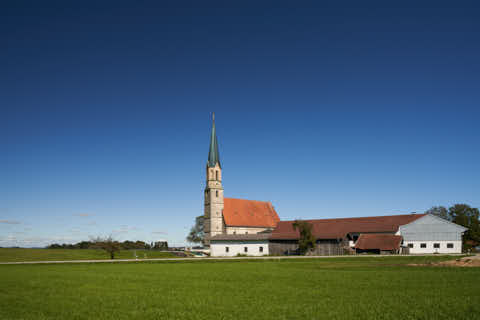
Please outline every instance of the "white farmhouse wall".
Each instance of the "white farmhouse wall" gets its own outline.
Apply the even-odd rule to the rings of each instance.
[[[436,241],[404,241],[404,246],[408,247],[409,244],[413,244],[413,248],[409,248],[409,254],[420,254],[439,253],[443,254],[456,253],[462,253],[462,241],[442,241],[438,240]],[[434,243],[438,243],[440,246],[440,248],[434,248]],[[454,248],[448,248],[448,244],[452,244]],[[421,248],[421,244],[425,244],[426,246],[425,248]]]
[[[400,226],[397,233],[403,237],[403,246],[408,247],[409,244],[413,244],[413,248],[409,248],[409,252],[413,254],[440,253],[462,253],[462,235],[467,229],[461,226],[433,215],[427,215],[408,224]],[[435,243],[440,244],[440,248],[434,248]],[[426,244],[426,248],[421,248],[422,243]],[[453,244],[453,248],[448,248],[448,244]]]
[[[210,244],[210,250],[211,256],[229,256],[231,257],[236,256],[239,254],[251,256],[261,256],[269,254],[268,241],[212,241]],[[260,251],[260,247],[263,247],[263,252]],[[245,252],[245,247],[247,247],[247,252]],[[228,247],[228,253],[226,248]]]

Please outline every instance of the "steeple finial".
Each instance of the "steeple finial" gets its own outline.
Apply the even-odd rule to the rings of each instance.
[[[218,143],[216,134],[215,123],[215,115],[213,111],[212,118],[212,122],[213,120],[212,127],[211,136],[209,152],[207,165],[210,167],[215,167],[215,166],[217,162],[221,168],[218,147]]]

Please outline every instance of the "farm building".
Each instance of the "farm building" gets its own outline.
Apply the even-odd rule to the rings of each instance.
[[[444,219],[428,214],[409,214],[405,215],[333,219],[306,220],[312,225],[312,233],[316,241],[316,248],[309,254],[316,255],[340,255],[353,253],[402,254],[453,253],[461,253],[462,247],[462,235],[467,229]],[[294,230],[293,225],[294,221],[280,221],[271,233],[266,233],[243,235],[217,235],[211,239],[211,256],[233,256],[238,254],[255,255],[263,255],[267,254],[280,255],[296,254],[298,249],[299,230]]]
[[[443,219],[437,216],[428,214],[430,215],[424,215],[421,219],[417,219],[407,224],[400,226],[397,233],[403,237],[403,245],[409,248],[409,252],[413,254],[432,253],[461,253],[462,247],[462,235],[467,229],[464,227]]]
[[[403,215],[333,219],[307,220],[312,226],[312,233],[316,240],[316,247],[313,254],[323,255],[342,254],[349,252],[396,253],[461,253],[462,247],[462,235],[467,229],[444,219],[428,214],[409,214]],[[269,250],[270,254],[288,254],[298,249],[297,242],[300,236],[299,231],[293,229],[293,221],[280,221],[270,237]]]

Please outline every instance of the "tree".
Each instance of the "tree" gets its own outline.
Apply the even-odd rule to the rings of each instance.
[[[93,243],[92,247],[97,248],[103,249],[104,250],[108,253],[110,254],[110,258],[113,259],[116,252],[120,251],[121,247],[121,244],[117,241],[114,240],[112,236],[109,236],[105,238],[99,237],[91,239],[92,244]]]
[[[464,245],[467,244],[467,246],[476,246],[480,244],[480,213],[478,208],[473,208],[468,205],[464,204],[456,204],[450,207],[448,212],[451,217],[453,222],[469,229],[464,233],[463,240]]]
[[[449,212],[446,207],[440,206],[433,206],[433,207],[426,211],[425,213],[434,215],[449,221],[452,221],[452,217],[450,216]]]
[[[307,252],[315,247],[315,239],[312,233],[312,225],[306,221],[300,220],[295,220],[293,224],[293,228],[295,231],[298,227],[298,229],[300,233],[300,237],[298,242],[299,246],[299,252],[303,255],[307,253]]]
[[[199,216],[195,218],[195,224],[191,229],[187,237],[186,238],[187,241],[193,243],[202,243],[204,240],[204,216]]]
[[[168,242],[166,241],[158,241],[154,243],[154,245],[153,249],[158,250],[168,250]]]

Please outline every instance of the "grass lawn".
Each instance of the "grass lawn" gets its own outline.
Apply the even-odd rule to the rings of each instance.
[[[109,254],[103,250],[99,249],[36,249],[14,248],[0,248],[0,262],[31,261],[45,261],[68,260],[97,260],[110,259]],[[171,253],[155,251],[156,250],[136,250],[136,253],[139,259],[148,258],[166,258],[177,257]],[[134,259],[134,251],[128,250],[123,250],[116,253],[115,258],[118,259]]]
[[[480,268],[426,267],[411,267],[404,264],[437,261],[447,258],[436,257],[353,257],[347,258],[250,261],[198,261],[97,264],[29,265],[0,265],[0,319],[470,319],[480,319]]]

